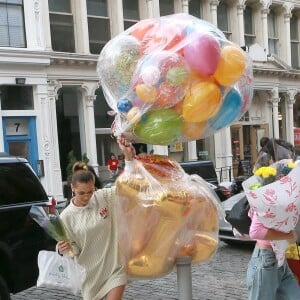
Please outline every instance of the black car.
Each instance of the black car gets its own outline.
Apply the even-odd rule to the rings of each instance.
[[[11,157],[2,153],[0,155],[0,300],[6,300],[10,299],[10,293],[16,293],[35,285],[38,275],[37,257],[40,250],[44,249],[49,250],[54,250],[56,242],[47,235],[36,222],[31,219],[29,212],[32,205],[47,205],[49,199],[41,183],[29,164],[27,160],[23,158]]]
[[[203,178],[203,179],[209,183],[212,188],[216,193],[221,201],[225,201],[227,199],[231,196],[231,191],[223,186],[219,186],[218,178],[216,172],[214,165],[212,161],[191,161],[187,162],[180,162],[181,167],[182,167],[187,174],[196,174]]]

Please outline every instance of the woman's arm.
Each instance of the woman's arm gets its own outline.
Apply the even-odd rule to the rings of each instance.
[[[296,241],[297,237],[297,235],[295,231],[291,231],[287,233],[272,229],[267,228],[260,222],[255,214],[253,214],[250,228],[249,233],[250,238],[256,240],[286,240],[290,242],[291,243]]]
[[[286,240],[290,243],[293,243],[297,241],[297,234],[295,230],[291,231],[287,233],[286,233],[272,229],[268,229],[264,239],[267,240]]]

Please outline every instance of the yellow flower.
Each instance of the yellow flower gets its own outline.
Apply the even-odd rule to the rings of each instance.
[[[289,162],[287,166],[288,168],[292,169],[296,167],[296,163],[294,162]]]
[[[255,175],[257,176],[261,176],[263,178],[267,178],[272,176],[276,176],[277,172],[277,170],[275,168],[271,167],[262,167],[260,168],[255,171]]]

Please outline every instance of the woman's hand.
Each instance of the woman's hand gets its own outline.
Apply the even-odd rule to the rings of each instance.
[[[122,152],[124,154],[125,160],[130,161],[132,161],[135,154],[135,152],[134,148],[131,143],[126,140],[124,136],[119,136],[117,140],[117,141]]]
[[[297,232],[294,230],[288,233],[289,235],[289,236],[287,240],[289,243],[295,243],[297,240]]]
[[[71,251],[72,251],[72,249],[69,243],[70,242],[64,241],[59,241],[57,244],[58,252],[61,254]]]

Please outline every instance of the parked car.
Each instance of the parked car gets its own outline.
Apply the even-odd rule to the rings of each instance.
[[[35,285],[38,275],[37,257],[40,250],[44,249],[49,250],[54,250],[56,242],[48,236],[38,224],[29,217],[29,212],[32,205],[48,205],[49,199],[39,179],[36,175],[26,159],[22,158],[12,157],[0,152],[0,300],[6,300],[10,299],[10,293],[16,293]]]
[[[204,180],[208,182],[214,191],[215,191],[219,198],[222,202],[229,198],[231,195],[231,190],[223,186],[220,186],[215,168],[215,167],[212,161],[190,161],[188,162],[180,162],[181,167],[183,168],[186,173],[192,175],[192,174],[196,174],[203,178]]]

